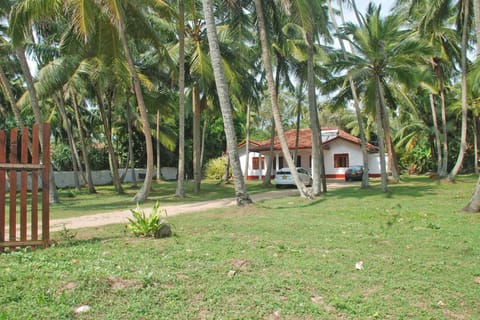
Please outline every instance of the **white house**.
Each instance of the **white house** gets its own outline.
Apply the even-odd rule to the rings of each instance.
[[[322,138],[324,154],[325,168],[327,178],[345,178],[345,168],[355,165],[363,165],[363,160],[360,139],[340,129],[322,129]],[[248,180],[260,180],[264,178],[270,155],[271,141],[268,140],[264,141],[250,141],[249,151]],[[297,166],[312,170],[311,143],[311,129],[300,129],[298,137],[298,149],[296,163]],[[381,175],[378,149],[374,146],[367,143],[369,174],[370,177],[376,177]],[[273,165],[272,176],[274,176],[277,170],[287,166],[282,153],[278,137],[275,136],[273,150]],[[296,130],[294,129],[285,132],[285,136],[288,144],[289,149],[293,155],[295,149],[297,137]],[[246,145],[243,143],[239,145],[239,155],[243,173],[245,176],[246,162]]]

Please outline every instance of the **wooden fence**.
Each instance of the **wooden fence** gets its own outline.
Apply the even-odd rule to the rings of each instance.
[[[11,250],[21,247],[29,247],[36,248],[40,246],[44,248],[50,244],[49,223],[49,181],[50,159],[50,129],[49,124],[43,124],[43,144],[42,161],[40,161],[40,126],[37,124],[32,127],[32,141],[29,140],[29,127],[21,128],[21,136],[19,140],[19,130],[15,128],[10,131],[9,140],[5,131],[0,130],[0,253],[7,248]],[[39,234],[39,176],[41,172],[41,190],[41,234]],[[28,194],[27,190],[29,171],[31,178],[30,207],[30,217],[28,213]],[[20,188],[17,192],[17,172],[20,172]],[[6,195],[7,176],[8,174],[9,190],[8,204]],[[21,196],[17,200],[18,192]],[[7,150],[9,155],[7,162]]]

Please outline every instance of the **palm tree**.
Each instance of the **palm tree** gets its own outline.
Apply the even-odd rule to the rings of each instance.
[[[360,103],[357,91],[353,79],[350,77],[348,80],[353,99],[353,107],[354,107],[358,125],[361,142],[361,146],[363,161],[363,167],[367,169],[363,171],[361,186],[363,188],[367,188],[369,185],[368,160],[367,143],[365,135],[365,131],[362,117],[360,107]],[[338,26],[336,20],[330,0],[327,0],[327,4],[329,9],[330,17],[333,26],[337,35],[341,49],[345,54],[347,51],[343,40],[340,36],[340,31]],[[343,14],[343,10],[341,6],[341,17],[343,24],[345,24]],[[349,41],[348,43],[350,46],[350,52],[353,52],[353,47]],[[339,1],[340,7],[341,5],[341,1]]]
[[[364,27],[359,27],[348,23],[345,28],[346,34],[353,37],[348,39],[352,44],[355,50],[355,55],[349,54],[345,60],[345,53],[338,55],[333,63],[336,71],[348,70],[347,77],[351,77],[364,97],[366,106],[375,106],[375,114],[378,131],[377,135],[380,152],[380,160],[382,175],[382,191],[387,191],[387,181],[384,151],[384,128],[388,126],[386,103],[387,98],[390,105],[396,102],[393,99],[399,83],[407,84],[414,82],[415,78],[411,68],[421,64],[421,59],[428,51],[428,47],[414,38],[407,31],[400,28],[402,21],[399,15],[393,15],[382,18],[380,14],[380,9],[371,4],[368,9]],[[396,95],[401,97],[401,92]]]
[[[470,27],[470,0],[463,0],[461,3],[461,13],[458,24],[459,25],[458,29],[462,31],[461,46],[461,61],[460,65],[461,69],[461,103],[462,107],[461,128],[460,148],[456,163],[448,176],[449,181],[454,181],[462,166],[465,153],[467,149],[467,118],[468,108],[467,66],[468,35]]]
[[[278,106],[277,93],[275,86],[271,64],[268,42],[267,40],[266,27],[261,0],[254,0],[255,7],[262,51],[262,55],[263,65],[265,69],[269,91],[273,116],[277,133],[281,146],[283,154],[299,191],[301,197],[307,198],[311,197],[310,193],[300,179],[296,170],[296,167],[290,154],[288,146],[283,129],[280,115],[280,111]]]
[[[238,154],[236,134],[234,130],[232,112],[227,84],[225,78],[220,52],[219,45],[211,0],[202,0],[204,15],[206,23],[208,40],[209,44],[211,61],[214,72],[216,85],[224,122],[224,128],[227,139],[227,149],[233,172],[237,205],[241,205],[250,204],[252,201],[246,190]]]
[[[184,19],[185,13],[183,0],[178,0],[179,14],[178,28],[179,46],[179,72],[178,79],[179,101],[179,151],[176,196],[182,198],[185,196],[184,184],[185,168],[185,24]]]
[[[12,10],[9,19],[9,32],[15,52],[17,58],[20,65],[30,99],[30,104],[35,118],[35,122],[42,125],[43,118],[36,91],[32,74],[26,57],[25,48],[28,38],[31,33],[31,28],[28,22],[22,20],[22,15],[18,12],[22,12],[22,3],[17,3]],[[50,203],[58,203],[59,201],[53,170],[54,169],[50,168],[49,187]],[[39,135],[43,138],[43,126],[39,125]],[[43,151],[43,139],[41,137],[40,141],[40,146]]]

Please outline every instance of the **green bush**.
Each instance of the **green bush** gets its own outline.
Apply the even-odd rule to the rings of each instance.
[[[225,171],[225,167],[227,163],[227,158],[225,157],[217,157],[219,158],[214,158],[209,160],[205,166],[204,173],[204,175],[207,179],[218,180],[222,179],[223,176]],[[229,177],[231,174],[230,172]]]
[[[160,216],[167,215],[165,209],[159,209],[159,202],[157,201],[152,209],[152,211],[148,217],[144,212],[137,203],[137,208],[129,210],[132,212],[133,218],[129,218],[129,223],[127,227],[135,236],[140,237],[152,237],[159,238],[170,237],[172,234],[172,226],[165,219]]]

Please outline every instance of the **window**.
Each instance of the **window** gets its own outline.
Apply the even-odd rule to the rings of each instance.
[[[298,155],[296,161],[296,165],[297,167],[301,167],[301,156]]]
[[[345,168],[349,166],[349,155],[347,154],[334,154],[334,168]]]
[[[260,158],[258,157],[253,157],[252,160],[252,168],[253,170],[257,170],[260,169]],[[265,167],[265,159],[262,155],[261,160],[261,168],[264,169]]]

